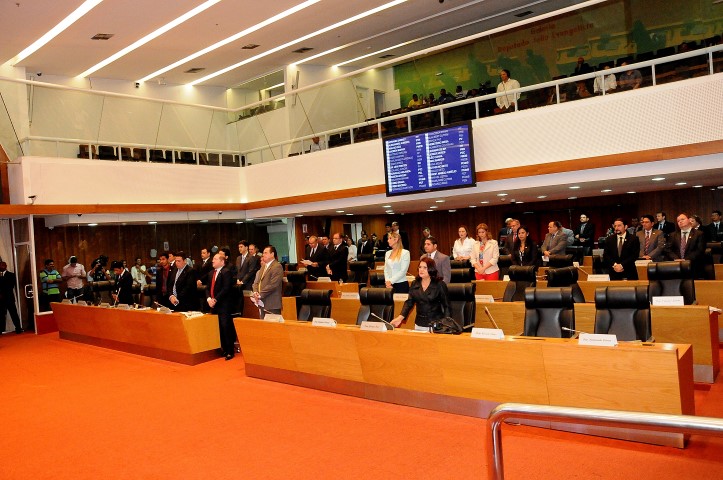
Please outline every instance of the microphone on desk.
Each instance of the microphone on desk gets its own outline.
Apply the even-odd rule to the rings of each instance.
[[[121,287],[119,287],[118,291],[116,293],[115,301],[113,305],[113,307],[116,307],[117,303],[118,303],[119,295],[121,291]]]
[[[314,278],[312,279],[318,280],[318,277],[317,277],[313,275],[310,274],[307,276],[312,277]]]
[[[590,333],[582,331],[571,329],[566,327],[562,327],[560,328],[564,331],[567,331],[579,334],[588,334]]]
[[[370,313],[370,317],[374,317],[385,324],[386,325],[388,329],[394,330],[395,329],[394,325],[384,319],[373,313]]]
[[[495,321],[491,313],[488,308],[488,307],[485,306],[484,308],[485,312],[492,324],[494,328],[499,330],[500,329],[496,322]]]

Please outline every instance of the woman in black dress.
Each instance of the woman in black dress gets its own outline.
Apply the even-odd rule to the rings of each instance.
[[[527,228],[521,225],[517,231],[517,238],[514,242],[511,254],[511,260],[513,265],[528,266],[539,266],[540,262],[540,256],[536,245],[531,237]]]
[[[408,315],[414,305],[416,305],[416,311],[415,330],[428,331],[431,324],[435,321],[448,316],[450,312],[448,301],[447,285],[438,274],[434,260],[424,256],[420,261],[418,267],[418,274],[410,288],[408,298],[405,302],[400,315],[390,322],[397,328]]]

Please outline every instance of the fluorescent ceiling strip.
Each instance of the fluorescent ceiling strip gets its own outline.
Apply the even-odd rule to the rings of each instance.
[[[104,0],[86,0],[84,3],[39,39],[18,54],[10,63],[15,65],[32,54],[45,45],[65,30]]]
[[[86,77],[133,51],[174,28],[220,2],[222,0],[207,0],[207,1],[147,35],[109,57],[80,74],[79,77]]]
[[[475,0],[465,4],[442,11],[429,16],[391,29],[341,46],[336,47],[326,51],[316,54],[294,63],[294,65],[298,65],[352,46],[369,41],[382,36],[387,35],[396,31],[409,28],[417,24],[425,22],[461,9],[467,8],[483,2],[487,0]]]
[[[191,86],[196,85],[205,81],[211,79],[259,59],[298,43],[361,19],[379,12],[406,2],[408,0],[395,0],[391,2],[349,18],[291,41],[265,52],[212,73],[206,76],[189,83]]]
[[[158,70],[142,78],[137,82],[144,82],[149,80],[190,61],[228,44],[278,21],[282,19],[321,1],[322,0],[309,0],[278,14],[266,20],[222,40],[210,46],[196,52],[180,60]]]

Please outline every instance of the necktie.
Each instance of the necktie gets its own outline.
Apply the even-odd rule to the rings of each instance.
[[[618,246],[618,255],[621,256],[623,247],[624,237],[620,236],[617,238],[619,239]]]
[[[212,278],[211,289],[210,288],[211,298],[214,299],[215,297],[214,289],[215,287],[215,283],[218,272],[218,270],[214,270],[214,274]]]
[[[683,259],[685,258],[685,254],[687,242],[687,238],[688,232],[681,232],[680,253],[680,258]]]
[[[313,257],[315,253],[316,247],[315,247],[313,248],[312,249],[310,255],[310,257]]]
[[[644,253],[647,255],[649,252],[650,236],[650,232],[646,232],[644,249]]]
[[[246,255],[242,255],[241,264],[240,266],[242,267],[245,261]]]

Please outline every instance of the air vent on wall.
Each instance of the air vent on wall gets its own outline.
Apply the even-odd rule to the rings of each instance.
[[[307,47],[303,47],[293,51],[293,53],[305,53],[309,51],[313,50],[313,48]]]
[[[99,33],[90,38],[93,40],[109,40],[112,36],[113,38],[114,34],[100,33]]]
[[[528,10],[529,11],[522,12],[514,15],[515,17],[522,18],[528,16],[533,13],[532,11]]]
[[[242,49],[246,49],[251,50],[256,48],[260,46],[256,44],[248,44],[244,46],[243,45]]]
[[[188,70],[187,70],[183,73],[195,74],[193,73],[198,73],[205,70],[205,67],[195,67],[197,68],[192,68]]]

